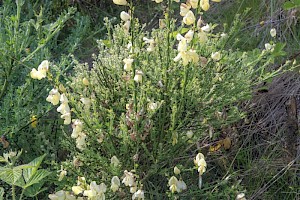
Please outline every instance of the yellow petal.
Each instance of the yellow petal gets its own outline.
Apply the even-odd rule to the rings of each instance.
[[[126,0],[113,0],[113,2],[117,5],[127,5],[128,4]]]
[[[207,11],[210,7],[209,0],[200,0],[200,7],[205,11]]]

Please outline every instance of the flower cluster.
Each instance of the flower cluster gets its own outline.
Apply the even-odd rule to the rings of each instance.
[[[199,57],[195,50],[191,48],[189,48],[189,44],[192,42],[194,35],[194,30],[189,30],[185,35],[184,37],[180,34],[177,35],[177,39],[179,42],[178,47],[177,49],[179,53],[178,54],[174,59],[175,63],[182,59],[182,62],[184,66],[189,65],[187,64],[191,62],[194,63],[198,63],[199,59]],[[205,12],[209,9],[210,5],[209,4],[209,0],[196,0],[190,0],[185,3],[181,3],[180,8],[180,14],[183,18],[183,23],[188,26],[193,25],[195,24],[196,20],[194,13],[191,9],[197,9],[200,3],[201,10],[202,8]],[[198,34],[198,38],[200,43],[205,43],[207,40],[207,32],[211,32],[211,27],[208,25],[201,27],[202,21],[200,17],[197,23],[197,25],[199,29]],[[213,0],[216,2],[220,2],[220,0]]]
[[[76,197],[73,195],[72,195],[68,192],[61,190],[59,191],[54,194],[49,194],[49,199],[54,200],[76,200]]]
[[[183,180],[179,180],[174,176],[172,176],[169,180],[168,182],[169,188],[172,193],[177,192],[179,193],[182,192],[182,191],[187,189],[187,187],[184,181]]]
[[[73,130],[71,136],[71,137],[76,139],[76,147],[81,150],[83,150],[84,149],[86,145],[85,141],[86,137],[86,134],[82,131],[83,129],[83,123],[78,119],[77,119],[73,120],[73,122],[72,126]]]
[[[46,77],[47,73],[49,69],[49,62],[48,60],[44,60],[38,67],[38,69],[37,71],[34,67],[30,73],[30,75],[32,79],[36,79],[40,80]]]
[[[95,181],[93,181],[88,186],[84,177],[78,177],[78,179],[77,186],[73,186],[72,189],[73,193],[76,195],[82,194],[84,196],[88,197],[88,200],[94,200],[98,199],[101,200],[105,200],[105,193],[107,189],[107,186],[103,183],[102,182],[99,186]]]
[[[198,169],[198,170],[200,176],[206,171],[207,163],[206,163],[204,155],[202,153],[198,153],[194,161],[194,163]]]
[[[172,176],[169,180],[168,182],[169,188],[172,193],[178,192],[178,193],[182,192],[182,191],[187,189],[187,186],[185,182],[180,178],[180,180],[179,180],[174,176]],[[173,170],[175,175],[180,175],[181,171],[180,170],[176,165]]]
[[[130,14],[124,11],[123,10],[120,14],[120,17],[122,21],[124,21],[123,27],[125,32],[128,33],[130,28],[131,21],[129,20],[131,19]]]
[[[68,99],[65,94],[61,94],[60,96],[60,100],[61,104],[57,109],[57,112],[61,113],[61,118],[64,119],[64,124],[67,125],[71,123],[71,113],[70,108],[68,104]]]
[[[120,180],[118,176],[113,176],[111,180],[111,189],[114,193],[115,192],[119,189],[120,185]]]
[[[57,105],[59,102],[60,100],[61,104],[57,109],[57,111],[61,113],[61,118],[64,119],[64,124],[66,125],[71,123],[71,115],[70,108],[68,104],[68,100],[65,94],[60,94],[58,90],[58,89],[55,88],[50,91],[48,96],[46,99],[46,100],[54,105]],[[48,60],[44,60],[39,66],[37,71],[34,67],[30,73],[31,78],[40,80],[46,77],[47,73],[49,69],[49,62]]]
[[[130,193],[132,193],[133,194],[132,199],[132,200],[136,199],[140,200],[144,199],[144,191],[139,189],[138,191],[137,188],[137,184],[135,180],[135,176],[132,172],[128,172],[126,169],[124,172],[124,177],[122,181],[122,182],[125,186],[129,186],[130,188]]]
[[[174,59],[175,62],[179,61],[181,58],[184,66],[185,66],[190,62],[196,63],[199,61],[199,57],[195,50],[191,49],[188,50],[188,44],[192,41],[194,33],[194,31],[190,30],[185,34],[184,38],[181,34],[178,34],[177,36],[177,40],[179,40],[178,49],[178,54]]]

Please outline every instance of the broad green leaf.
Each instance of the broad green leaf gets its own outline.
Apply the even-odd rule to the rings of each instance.
[[[37,171],[35,171],[37,172],[33,174],[29,180],[30,181],[27,181],[25,186],[22,188],[26,188],[34,184],[38,183],[43,179],[49,175],[52,174],[46,170],[42,169]]]
[[[34,197],[40,193],[47,190],[49,188],[44,187],[43,189],[42,187],[44,183],[40,182],[41,183],[35,184],[25,189],[24,195],[28,197]]]
[[[25,164],[24,165],[20,165],[13,168],[17,170],[18,169],[24,170],[22,169],[29,169],[35,167],[33,165]]]
[[[9,168],[5,167],[1,167],[0,170],[0,179],[5,182],[11,185],[15,185],[16,182],[21,178],[22,174],[22,169]]]
[[[43,155],[35,159],[29,163],[27,164],[34,167],[26,169],[24,169],[23,172],[24,179],[26,183],[32,178],[31,177],[35,174],[39,167],[42,162],[42,161],[46,155],[46,154]]]

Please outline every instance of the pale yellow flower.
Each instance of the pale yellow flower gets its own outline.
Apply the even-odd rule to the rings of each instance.
[[[147,45],[148,43],[149,45],[147,49],[148,52],[150,52],[154,51],[154,47],[155,43],[154,39],[149,39],[145,37],[143,37],[143,39]]]
[[[129,13],[128,13],[124,11],[123,10],[120,14],[120,16],[121,20],[125,21],[125,22],[129,20],[130,20],[130,16]]]
[[[120,178],[119,180],[118,176],[114,176],[111,180],[111,189],[114,193],[115,192],[119,189],[120,185]]]
[[[123,26],[125,33],[128,33],[129,31],[131,22],[129,20],[125,22]]]
[[[190,43],[193,38],[194,34],[194,31],[190,30],[185,34],[184,38],[188,41],[186,42]]]
[[[210,7],[209,0],[200,0],[200,7],[205,11],[207,11]]]
[[[151,0],[154,1],[157,3],[160,3],[164,1],[162,0]]]
[[[52,89],[49,93],[48,97],[46,98],[46,102],[47,101],[53,104],[53,105],[57,105],[59,103],[60,99],[60,94],[58,90],[59,89]]]
[[[66,194],[65,196],[65,191],[61,190],[55,193],[56,194],[51,194],[47,197],[49,197],[49,199],[54,200],[65,200]]]
[[[120,162],[116,156],[113,156],[111,159],[111,164],[115,167],[117,167],[120,163]]]
[[[219,61],[221,59],[221,55],[220,52],[214,52],[211,54],[211,58],[215,61]]]
[[[60,96],[60,100],[61,104],[57,109],[57,112],[60,112],[61,114],[70,113],[70,108],[68,104],[68,100],[65,94],[61,94]]]
[[[81,131],[82,133],[83,128],[83,124],[79,119],[75,119],[73,120],[73,124],[72,126],[73,130],[71,136],[73,138],[77,138],[79,135]]]
[[[91,105],[91,99],[87,98],[80,98],[80,101],[84,104],[84,108],[87,110],[89,110],[89,109]]]
[[[180,170],[176,165],[174,168],[174,174],[176,174],[176,175],[180,174],[181,171]]]
[[[271,53],[274,49],[275,45],[268,43],[265,44],[265,48],[267,51],[271,51]]]
[[[38,67],[38,71],[48,71],[49,67],[49,61],[47,60],[42,61],[41,63]]]
[[[113,0],[113,2],[117,5],[128,5],[128,4],[126,0]]]
[[[178,44],[178,48],[177,48],[179,52],[183,52],[187,51],[188,46],[187,41],[187,39],[186,38],[182,38],[179,42]],[[180,33],[179,35],[181,36]],[[179,38],[178,36],[177,39]]]
[[[177,56],[173,59],[176,63],[177,62],[181,59],[182,59],[182,62],[184,66],[188,65],[189,62],[197,63],[199,61],[199,57],[195,50],[188,50],[190,51],[183,52],[179,52]]]
[[[144,191],[143,190],[139,190],[133,194],[132,199],[133,200],[138,199],[139,200],[143,200],[145,198],[144,195]]]
[[[59,191],[54,194],[50,194],[49,197],[48,195],[49,199],[54,200],[76,200],[76,197],[72,195],[69,194],[69,193],[62,190]]]
[[[190,11],[191,6],[183,3],[181,3],[180,8],[180,15],[184,17],[188,12],[189,11]]]
[[[201,26],[202,31],[206,32],[210,32],[211,30],[211,28],[209,24],[206,25],[202,27]]]
[[[64,169],[62,165],[61,164],[61,169],[57,172],[60,172],[58,181],[64,180],[62,179],[67,175],[67,171]]]
[[[71,123],[71,113],[69,112],[70,113],[65,113],[61,115],[61,118],[64,119],[64,124],[67,125]]]
[[[134,174],[125,170],[124,173],[125,177],[123,178],[122,183],[126,184],[124,185],[126,186],[130,186],[130,187],[135,185],[135,181]]]
[[[273,27],[270,31],[270,35],[273,37],[276,37],[276,29],[274,28]]]
[[[194,163],[198,168],[199,175],[202,175],[206,170],[207,164],[205,160],[204,155],[202,153],[198,153],[195,160],[194,159]]]
[[[179,180],[179,182],[178,180],[176,185],[177,189],[178,192],[182,192],[182,191],[187,189],[187,185],[186,184],[183,180]]]
[[[189,130],[189,132],[188,130],[186,134],[188,138],[192,138],[193,136],[193,131]]]
[[[149,110],[153,110],[152,111],[157,109],[159,105],[157,102],[150,102],[148,105]]]
[[[134,183],[134,185],[130,187],[130,193],[132,193],[132,194],[136,192],[137,191],[137,187]]]
[[[125,62],[124,66],[124,70],[127,71],[131,71],[132,69],[132,64],[134,60],[135,59],[128,58],[124,58],[126,59],[123,59],[124,64]]]
[[[83,192],[85,190],[80,186],[74,186],[73,185],[72,190],[75,195],[77,195]]]
[[[189,57],[189,62],[191,62],[195,64],[198,63],[199,59],[199,57],[195,50],[191,49],[187,52],[187,53]]]
[[[49,62],[48,60],[44,60],[38,67],[38,69],[37,71],[34,67],[30,73],[30,75],[32,79],[36,79],[40,80],[46,77],[48,69],[49,69]]]
[[[187,13],[183,18],[183,22],[187,25],[192,25],[195,21],[196,19],[194,13],[192,11],[188,11]]]
[[[76,139],[76,147],[81,150],[83,150],[86,146],[85,140],[86,138],[86,134],[82,132],[80,132],[80,133]]]
[[[82,81],[83,85],[88,86],[89,84],[89,82],[87,78],[83,78]]]
[[[168,183],[170,191],[173,193],[177,191],[178,193],[179,189],[177,188],[178,180],[175,176],[173,176],[169,179]]]
[[[245,194],[244,193],[240,193],[236,196],[236,200],[246,200]]]
[[[221,36],[223,38],[227,37],[228,35],[225,33],[221,33],[220,37]]]
[[[193,9],[194,7],[194,9],[198,7],[198,4],[199,0],[190,0],[189,2],[191,5]]]
[[[90,190],[85,190],[83,194],[83,195],[88,197],[89,199],[94,200],[105,200],[105,196],[104,192],[105,193],[107,188],[105,184],[103,183],[102,183],[99,185],[97,185],[95,181],[92,181],[90,184]]]
[[[139,82],[137,83],[142,82],[142,80],[143,72],[141,70],[137,70],[134,77],[134,81]]]

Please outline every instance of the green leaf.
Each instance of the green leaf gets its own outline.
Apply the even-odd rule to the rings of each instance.
[[[111,41],[107,40],[102,40],[103,44],[108,48],[112,47],[111,46]]]
[[[38,183],[43,179],[49,175],[52,174],[46,170],[42,169],[37,171],[36,172],[33,176],[31,176],[30,180],[26,182],[26,185],[22,188],[26,188],[34,184]]]
[[[22,169],[20,170],[27,169],[35,167],[34,166],[27,164],[23,164],[25,165],[20,165],[13,168],[18,169]]]
[[[34,197],[38,195],[40,193],[47,190],[49,188],[44,187],[43,189],[42,187],[44,183],[43,182],[39,182],[41,183],[35,184],[25,189],[24,195],[28,197]]]
[[[33,167],[32,168],[24,169],[23,172],[24,179],[26,183],[32,178],[38,169],[43,160],[46,155],[46,154],[43,155],[35,159],[29,163],[27,164]]]
[[[183,34],[189,31],[191,29],[186,28],[182,28],[180,31],[181,34]]]
[[[0,179],[5,182],[11,185],[15,185],[18,180],[19,180],[22,175],[22,169],[10,168],[5,167],[1,167],[0,170]]]
[[[283,50],[286,44],[282,43],[277,43],[275,46],[273,51],[272,54],[273,57],[284,56],[286,55],[286,52],[284,51]]]
[[[300,7],[300,0],[296,0],[292,1],[288,1],[283,4],[283,9],[286,10],[287,10]]]

